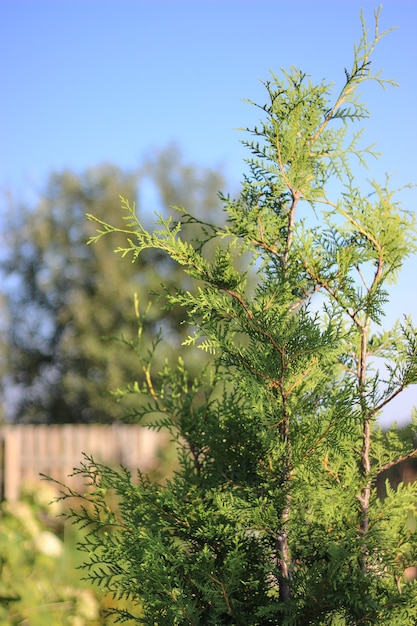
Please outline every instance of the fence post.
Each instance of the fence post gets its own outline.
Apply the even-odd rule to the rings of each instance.
[[[12,426],[10,427],[5,427],[4,434],[4,498],[10,501],[14,501],[18,500],[21,480],[20,456],[21,430]]]

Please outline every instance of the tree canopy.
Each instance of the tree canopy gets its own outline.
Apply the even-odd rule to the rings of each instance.
[[[164,205],[168,217],[171,205],[181,205],[187,195],[199,215],[219,212],[218,192],[223,184],[222,176],[217,172],[186,163],[174,145],[144,160],[135,172],[126,172],[113,165],[98,166],[81,173],[66,171],[51,174],[35,206],[18,206],[7,224],[7,246],[2,260],[4,306],[7,322],[4,328],[4,367],[2,393],[8,419],[29,422],[107,422],[116,419],[120,411],[110,397],[110,393],[128,379],[142,378],[131,352],[122,346],[132,339],[138,306],[145,308],[152,299],[151,292],[157,290],[162,282],[170,286],[185,284],[176,264],[157,250],[150,251],[134,265],[114,261],[112,252],[117,240],[99,246],[85,246],[94,231],[84,215],[92,212],[104,219],[111,219],[120,195],[137,199],[137,207],[146,223],[152,225],[153,213],[142,208],[149,200]],[[181,341],[185,331],[180,324],[183,314],[179,306],[165,310],[152,305],[147,314],[143,349],[150,349],[155,334],[160,330],[166,341],[166,350],[160,362],[181,351]],[[119,339],[118,346],[110,339]]]

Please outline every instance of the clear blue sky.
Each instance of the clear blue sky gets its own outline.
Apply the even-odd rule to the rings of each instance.
[[[259,79],[268,79],[269,71],[296,65],[317,79],[343,84],[343,68],[351,65],[353,43],[360,38],[360,8],[364,10],[370,31],[374,27],[373,12],[379,3],[360,0],[0,0],[0,189],[24,198],[41,189],[49,171],[69,167],[78,170],[107,160],[126,168],[136,168],[145,154],[176,140],[188,159],[205,165],[222,167],[234,192],[244,170],[244,152],[237,129],[257,122],[260,112],[241,101],[245,98],[264,103],[264,92]],[[366,124],[366,141],[376,141],[384,156],[373,165],[369,176],[383,178],[386,172],[392,173],[395,186],[417,181],[416,161],[417,129],[416,121],[417,83],[417,3],[413,0],[386,0],[381,13],[381,29],[399,27],[382,41],[374,56],[374,69],[383,69],[385,77],[397,79],[401,88],[384,90],[370,83],[363,94],[373,116]],[[390,319],[411,312],[417,324],[416,258],[407,264],[388,310]],[[417,195],[415,190],[400,194],[405,208],[415,210]],[[414,389],[412,400],[417,403],[417,394]]]

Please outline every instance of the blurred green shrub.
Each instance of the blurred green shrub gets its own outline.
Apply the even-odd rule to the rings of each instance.
[[[77,568],[79,560],[76,548],[79,532],[60,521],[58,505],[49,505],[55,494],[49,485],[43,484],[25,485],[19,502],[3,502],[0,507],[0,625],[5,626],[19,625],[42,626],[97,626],[101,623],[101,603],[106,599],[97,597],[91,589],[87,589],[81,579],[82,575]]]

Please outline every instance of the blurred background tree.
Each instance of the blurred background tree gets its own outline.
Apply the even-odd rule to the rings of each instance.
[[[157,250],[148,251],[137,263],[130,265],[119,258],[115,261],[113,250],[118,244],[114,239],[99,246],[87,246],[86,242],[95,231],[95,226],[86,220],[85,213],[92,213],[108,222],[119,207],[119,195],[135,201],[141,220],[151,225],[155,220],[154,211],[162,211],[166,217],[169,206],[187,204],[203,220],[213,221],[213,215],[221,212],[218,193],[224,186],[223,176],[217,171],[186,163],[177,146],[170,146],[145,159],[135,172],[127,172],[113,165],[104,165],[79,173],[68,171],[52,173],[34,205],[20,203],[2,219],[6,235],[0,266],[2,275],[2,377],[0,391],[7,421],[35,423],[111,422],[123,413],[108,393],[128,380],[140,380],[143,373],[138,370],[134,351],[126,348],[125,343],[133,338],[137,328],[135,294],[141,310],[146,309],[154,291],[160,291],[161,282],[169,288],[184,284],[184,278],[176,265]],[[180,309],[162,310],[156,303],[148,309],[143,332],[149,336],[148,346],[159,329],[166,349],[160,351],[161,361],[172,356],[178,357],[182,340],[189,332],[180,324],[184,316]],[[124,339],[115,345],[114,338]]]

